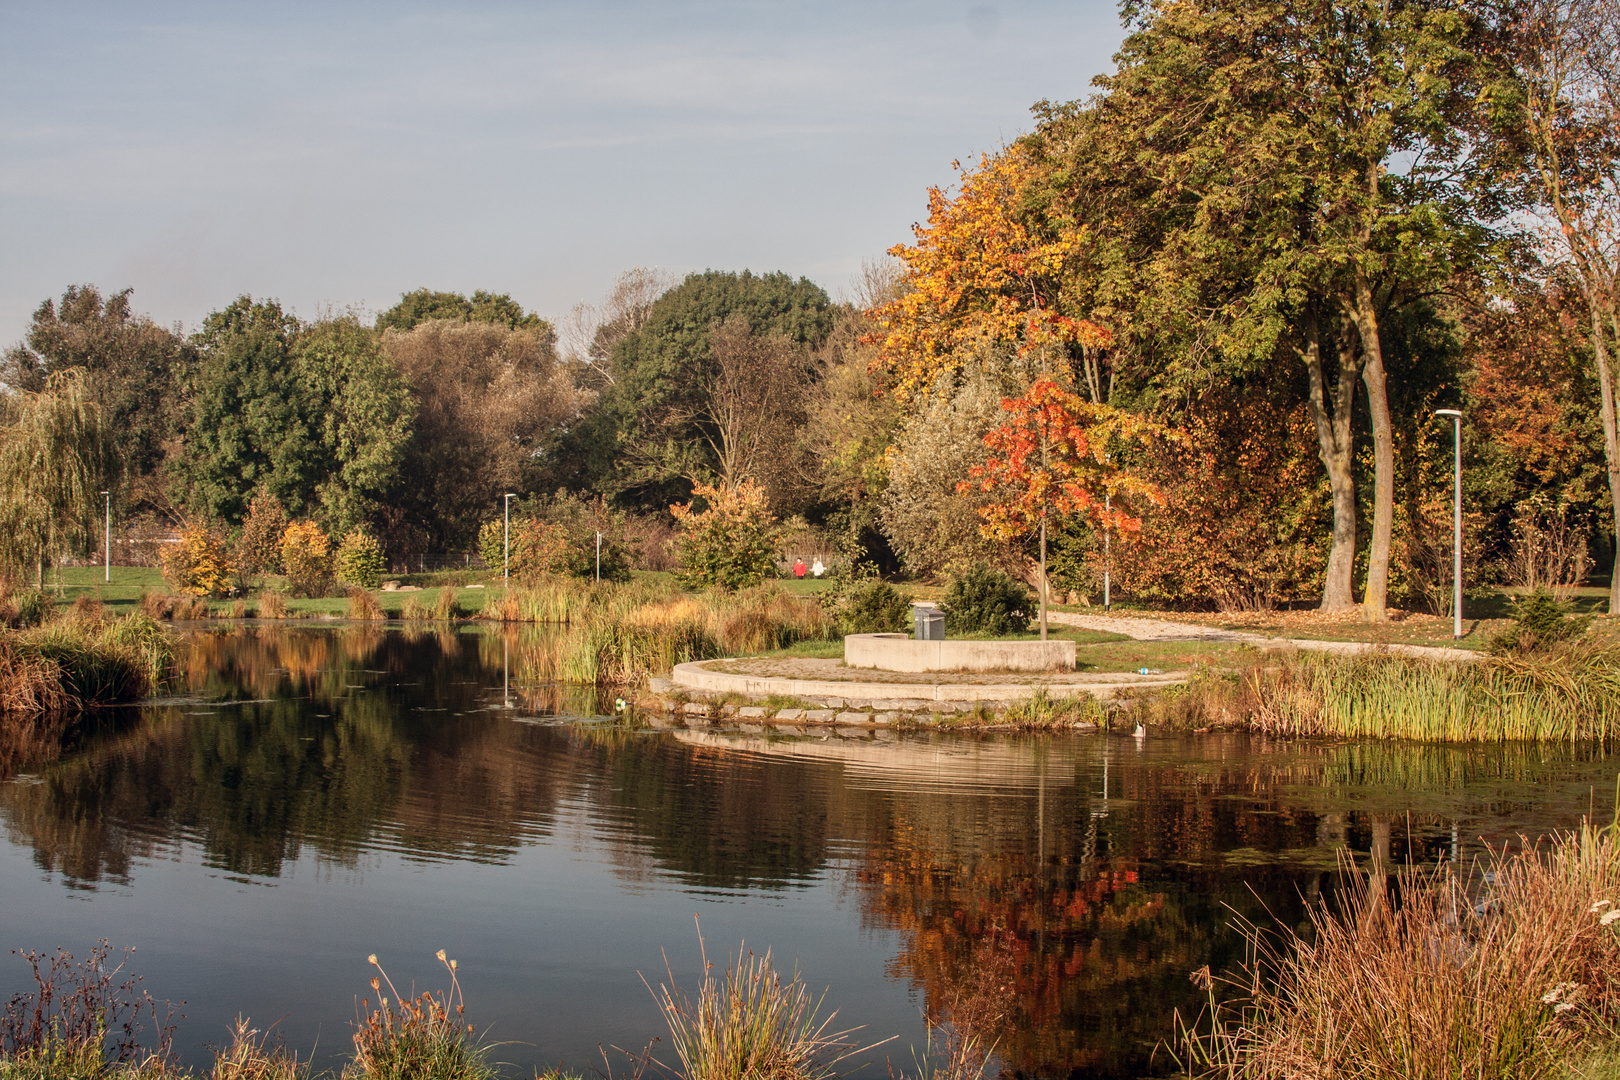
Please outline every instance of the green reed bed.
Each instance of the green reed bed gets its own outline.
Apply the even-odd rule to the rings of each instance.
[[[1542,652],[1490,656],[1467,662],[1439,661],[1389,654],[1342,657],[1312,652],[1257,656],[1235,671],[1201,673],[1186,687],[1134,705],[1141,719],[1181,727],[1243,727],[1271,734],[1413,739],[1419,741],[1610,740],[1620,736],[1620,647],[1599,643],[1570,643]]]

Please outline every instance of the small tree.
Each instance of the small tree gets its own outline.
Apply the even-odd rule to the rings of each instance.
[[[225,595],[229,590],[230,580],[234,572],[224,539],[218,531],[205,522],[195,521],[187,524],[180,534],[179,542],[161,554],[162,570],[165,581],[178,590],[198,597],[216,597]]]
[[[302,521],[289,524],[282,534],[281,557],[288,588],[294,595],[312,597],[324,595],[330,585],[332,574],[331,544],[327,536],[314,522]]]
[[[281,503],[267,488],[261,487],[255,492],[236,544],[236,562],[240,573],[260,575],[273,574],[280,570],[282,537],[289,523],[287,514]]]
[[[1046,562],[1049,515],[1085,515],[1106,530],[1139,531],[1141,520],[1129,514],[1123,497],[1139,496],[1161,505],[1164,499],[1155,486],[1119,469],[1110,459],[1111,444],[1145,440],[1157,430],[1150,422],[1107,406],[1088,403],[1044,377],[1034,383],[1023,397],[1003,399],[1002,408],[1010,415],[1008,422],[984,437],[993,454],[984,465],[969,470],[983,491],[996,493],[995,500],[980,508],[984,535],[1008,540],[1039,530],[1039,573],[1040,627],[1043,641],[1047,636]],[[972,482],[962,481],[957,489],[964,494],[971,489]]]
[[[479,534],[479,551],[489,569],[499,572],[505,567],[513,579],[525,583],[532,583],[544,577],[567,574],[574,559],[567,533],[559,526],[528,516],[511,519],[509,534],[503,518],[484,523]],[[509,559],[506,554],[508,537],[510,544]]]
[[[980,633],[995,636],[1026,632],[1031,624],[1032,598],[1026,588],[1003,572],[981,565],[950,581],[943,603],[947,631],[958,633]]]
[[[696,484],[692,503],[671,505],[671,511],[683,533],[679,545],[682,568],[676,576],[686,586],[715,586],[725,589],[745,588],[759,583],[773,567],[780,533],[776,518],[770,513],[764,489],[747,481],[736,486]],[[707,502],[707,509],[695,511],[698,498]]]
[[[376,537],[364,526],[356,526],[344,536],[338,547],[335,560],[336,577],[339,581],[365,589],[373,589],[378,586],[384,567],[383,551]]]

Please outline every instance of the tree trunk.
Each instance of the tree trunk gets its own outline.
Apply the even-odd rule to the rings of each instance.
[[[1600,304],[1594,284],[1588,283],[1587,297],[1592,326],[1592,342],[1599,379],[1601,406],[1600,410],[1604,437],[1605,459],[1615,525],[1615,560],[1611,573],[1609,613],[1620,612],[1620,435],[1617,431],[1617,424],[1612,371]]]
[[[1300,354],[1306,365],[1309,377],[1308,403],[1318,439],[1319,455],[1327,473],[1333,501],[1333,526],[1331,546],[1320,609],[1324,611],[1348,610],[1354,606],[1352,586],[1356,546],[1356,503],[1353,474],[1352,417],[1356,383],[1360,373],[1353,349],[1341,349],[1337,391],[1328,402],[1319,329],[1313,318],[1306,326],[1307,346]]]
[[[1040,640],[1046,641],[1048,637],[1048,629],[1047,594],[1048,590],[1047,573],[1047,545],[1046,516],[1044,510],[1041,517],[1040,534],[1040,562],[1039,575],[1040,609]]]
[[[1358,271],[1352,310],[1364,360],[1362,378],[1367,390],[1374,443],[1375,472],[1374,481],[1374,514],[1367,583],[1363,604],[1366,621],[1381,622],[1386,620],[1394,502],[1394,469],[1392,429],[1377,317],[1371,285],[1363,273]]]

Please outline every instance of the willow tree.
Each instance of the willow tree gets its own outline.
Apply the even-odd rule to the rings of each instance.
[[[57,556],[89,546],[102,497],[122,473],[122,462],[82,368],[50,374],[41,391],[13,393],[0,399],[0,532],[0,575],[14,580],[31,562],[38,568],[42,585],[45,555]]]

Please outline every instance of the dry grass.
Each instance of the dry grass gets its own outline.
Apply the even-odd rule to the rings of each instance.
[[[28,715],[69,713],[95,706],[136,699],[154,693],[172,669],[174,658],[171,640],[154,619],[139,613],[117,619],[80,614],[70,611],[39,627],[21,631],[0,630],[0,712]]]
[[[436,955],[450,975],[450,988],[439,993],[427,992],[407,997],[398,992],[374,955],[367,959],[379,972],[371,981],[371,989],[379,996],[374,1009],[369,1000],[361,1002],[365,1013],[357,1024],[354,1036],[355,1056],[342,1074],[346,1080],[478,1080],[495,1076],[494,1070],[484,1062],[484,1049],[473,1040],[473,1027],[464,1020],[464,1003],[457,978],[457,963],[440,950]]]
[[[401,616],[404,620],[413,622],[430,621],[433,614],[432,609],[425,604],[417,594],[412,594],[407,597],[402,606]]]
[[[1434,1077],[1549,1077],[1613,1044],[1620,1015],[1620,850],[1615,828],[1585,827],[1554,840],[1548,849],[1500,856],[1473,878],[1418,868],[1365,876],[1346,866],[1354,884],[1342,912],[1313,908],[1310,940],[1287,934],[1280,943],[1248,926],[1252,954],[1239,1001],[1218,1006],[1207,968],[1193,976],[1211,991],[1209,1030],[1181,1030],[1179,1059],[1197,1076],[1252,1080]]]
[[[346,590],[348,601],[348,617],[353,620],[370,621],[386,620],[387,616],[380,603],[374,595],[362,588],[350,588]]]
[[[280,593],[268,590],[262,592],[259,596],[257,609],[258,617],[265,619],[283,619],[288,618],[288,607],[284,598]]]
[[[1312,652],[1254,655],[1233,671],[1201,671],[1191,683],[1134,703],[1135,718],[1182,728],[1241,727],[1288,736],[1393,737],[1423,741],[1612,740],[1620,737],[1620,647],[1602,642],[1579,642],[1532,654],[1491,656],[1464,663],[1381,654],[1341,657]]]
[[[714,977],[703,948],[703,979],[694,998],[680,991],[666,965],[669,980],[652,993],[666,1021],[684,1080],[826,1080],[837,1075],[836,1065],[856,1050],[849,1031],[829,1032],[835,1013],[819,1017],[821,1001],[814,998],[796,970],[785,984],[771,963],[769,951],[762,956],[740,947],[721,980]]]
[[[222,1050],[216,1050],[208,1080],[303,1080],[310,1075],[309,1063],[300,1063],[295,1054],[252,1027],[247,1019],[239,1016],[233,1024],[230,1045]]]
[[[453,621],[462,617],[463,613],[457,599],[458,591],[454,586],[446,586],[441,589],[432,613],[433,619],[437,621]]]

